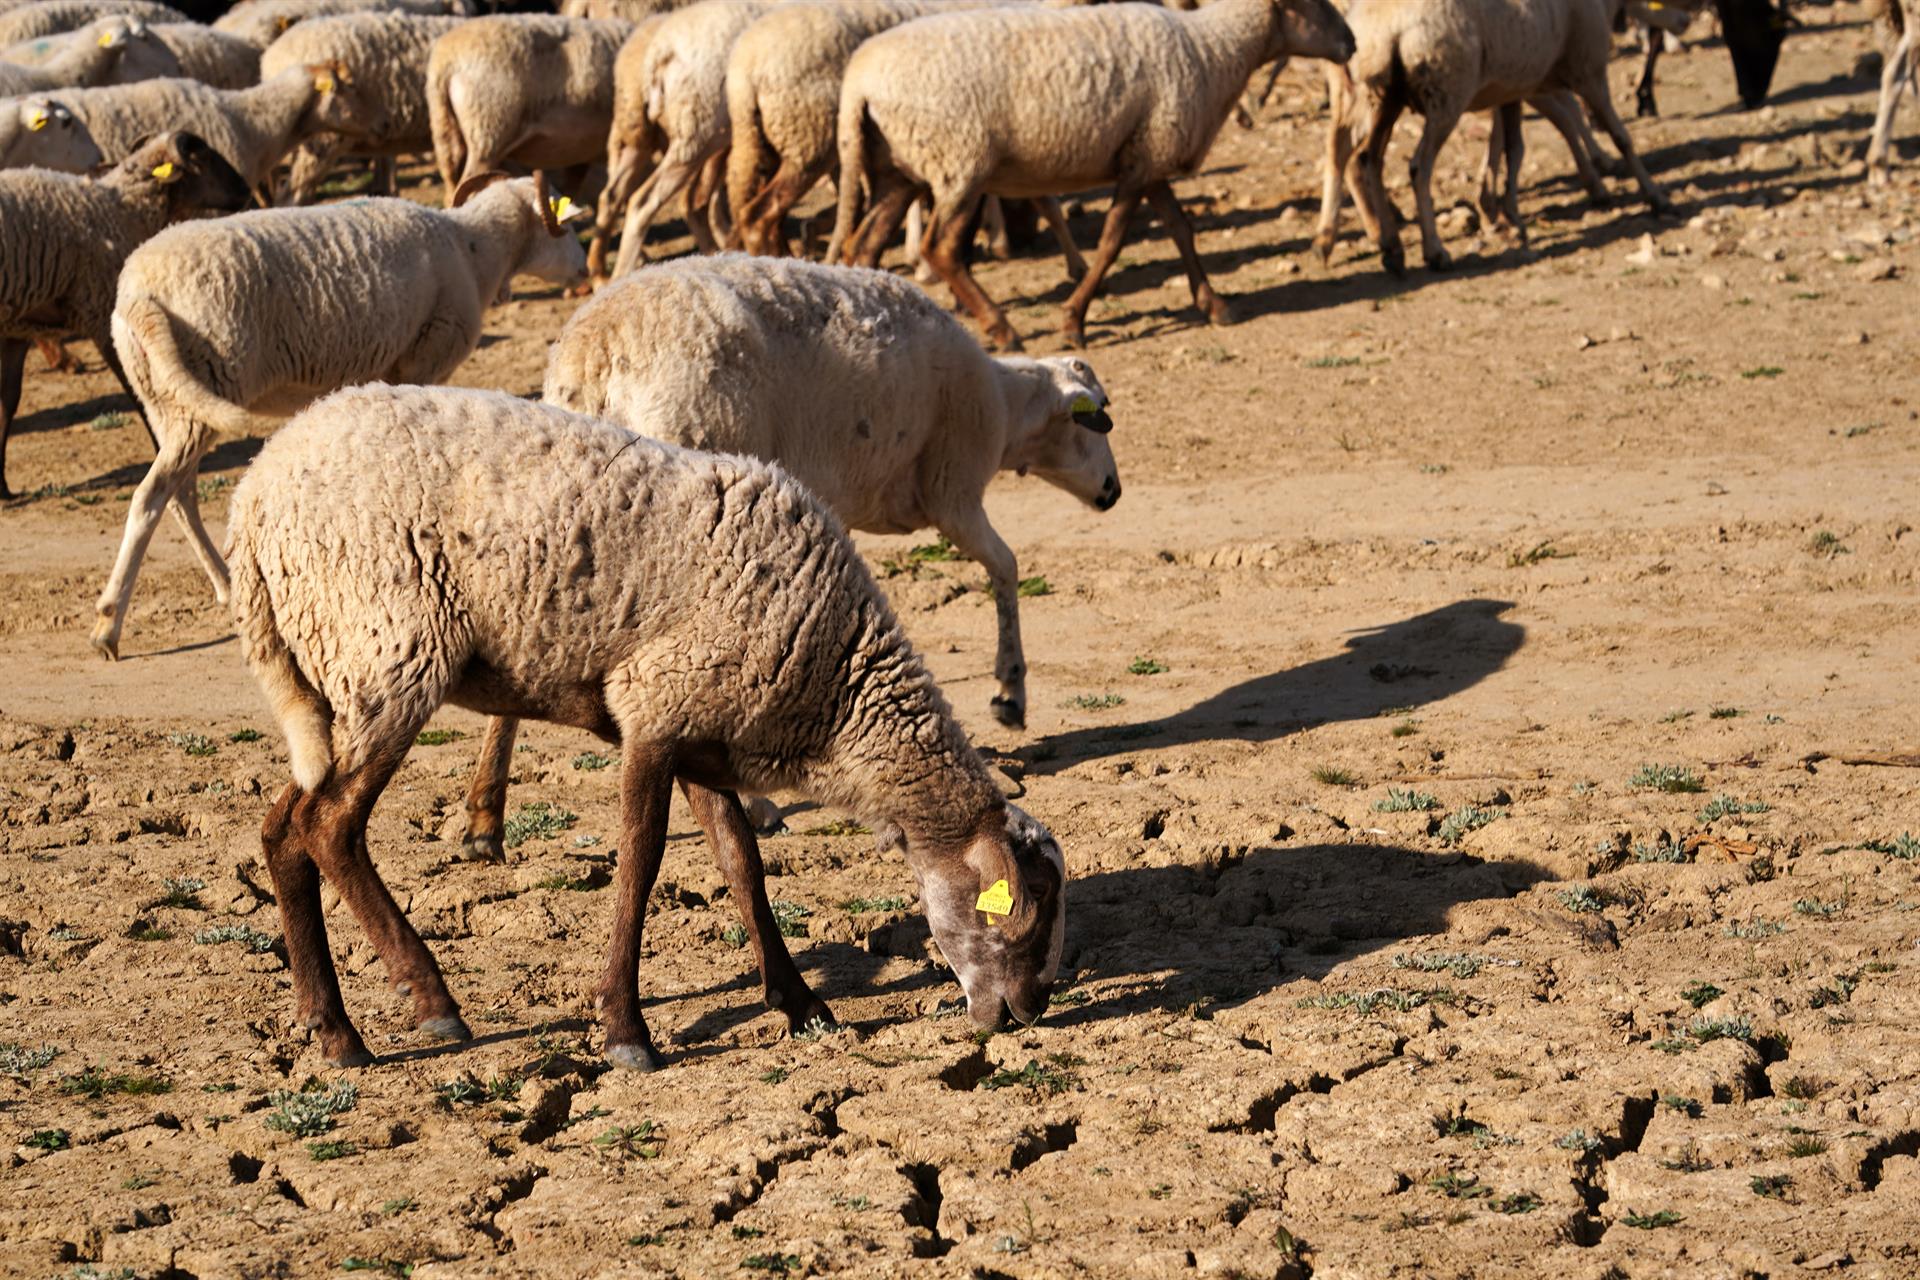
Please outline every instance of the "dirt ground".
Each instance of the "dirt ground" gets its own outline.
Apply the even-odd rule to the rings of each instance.
[[[530,832],[501,866],[459,860],[460,802],[480,720],[447,711],[374,815],[375,860],[446,968],[479,1038],[453,1049],[416,1035],[351,917],[328,897],[347,1000],[379,1065],[337,1072],[291,1026],[292,997],[256,831],[286,759],[219,608],[171,524],[157,538],[117,666],[91,656],[86,627],[149,443],[104,374],[30,375],[0,547],[0,1274],[25,1276],[630,1275],[1538,1277],[1920,1276],[1919,745],[1904,711],[1920,659],[1916,342],[1916,148],[1883,193],[1858,179],[1873,98],[1863,6],[1803,10],[1766,110],[1740,113],[1717,45],[1664,60],[1661,118],[1632,128],[1682,215],[1587,209],[1556,138],[1530,124],[1527,252],[1449,218],[1459,270],[1394,282],[1350,235],[1325,271],[1306,252],[1317,197],[1318,77],[1295,69],[1253,133],[1228,128],[1207,171],[1184,186],[1209,266],[1248,313],[1236,328],[1198,326],[1169,241],[1145,232],[1093,312],[1091,357],[1113,395],[1125,498],[1106,516],[1011,476],[991,496],[993,519],[1049,593],[1023,602],[1033,692],[1028,733],[991,721],[992,612],[975,565],[930,561],[885,581],[965,722],[1068,850],[1071,978],[1039,1027],[975,1039],[915,909],[909,872],[836,816],[797,804],[764,850],[800,963],[849,1029],[795,1042],[763,1008],[722,882],[683,811],[652,906],[641,986],[669,1067],[645,1077],[602,1069],[588,1002],[607,933],[617,774],[584,736],[532,726],[516,759],[512,812]],[[571,301],[538,293],[504,307],[458,381],[529,393]],[[1058,261],[1039,256],[982,271],[1036,351],[1057,349]],[[1485,123],[1471,121],[1444,157],[1444,204],[1468,198]],[[224,444],[204,471],[213,522],[258,441]],[[877,566],[926,538],[867,541]]]

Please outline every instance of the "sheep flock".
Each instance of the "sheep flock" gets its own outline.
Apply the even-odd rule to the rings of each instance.
[[[1904,617],[1911,531],[1857,484],[1912,475],[1905,453],[1825,479],[1816,441],[1769,483],[1820,507],[1792,572],[1751,570],[1755,542],[1790,536],[1744,479],[1741,412],[1793,373],[1765,354],[1797,329],[1752,305],[1750,275],[1812,309],[1825,291],[1770,233],[1837,237],[1825,274],[1894,296],[1920,168],[1901,102],[1920,76],[1919,0],[0,0],[0,530],[15,594],[0,635],[52,634],[0,688],[0,1085],[25,1099],[179,1090],[151,1120],[48,1122],[9,1139],[24,1200],[88,1201],[56,1162],[108,1142],[128,1195],[216,1146],[261,1241],[192,1263],[199,1209],[148,1197],[56,1238],[0,1207],[0,1273],[98,1275],[305,1274],[293,1211],[359,1215],[351,1236],[410,1243],[320,1264],[403,1274],[1267,1275],[1786,1274],[1785,1265],[1913,1275],[1874,1215],[1920,1230],[1915,1134],[1868,1081],[1900,1047],[1784,1067],[1822,1042],[1740,983],[1799,982],[1837,1036],[1872,975],[1911,965],[1912,937],[1708,969],[1660,1019],[1607,974],[1633,928],[1764,945],[1759,917],[1716,914],[1821,856],[1873,851],[1901,884],[1790,895],[1802,931],[1876,895],[1908,902],[1919,847],[1862,781],[1860,831],[1769,842],[1761,778],[1914,769],[1899,737],[1785,747],[1794,714],[1751,710],[1798,677],[1756,648],[1749,699],[1709,693],[1722,609],[1780,628],[1810,560]],[[1359,456],[1467,419],[1487,461],[1547,420],[1594,482],[1570,497],[1532,462],[1492,489],[1458,456],[1420,463],[1421,490],[1284,483],[1292,453]],[[1669,824],[1594,805],[1581,734],[1640,750],[1712,728],[1713,805]],[[1521,619],[1571,589],[1665,620],[1608,648],[1604,609],[1560,618],[1598,657],[1565,744],[1530,746],[1567,685],[1485,696],[1535,643]],[[144,1046],[35,1058],[67,997],[29,994],[111,934],[130,983],[89,997],[146,1029]],[[1844,323],[1884,411],[1827,429],[1828,450],[1912,430],[1912,296]],[[1606,1045],[1668,1044],[1661,1074],[1594,1066],[1603,1106],[1490,1094],[1460,1064],[1487,1053],[1497,1082],[1580,1078],[1587,1051],[1553,1045],[1586,999],[1607,1005]],[[1824,1177],[1887,1203],[1831,1227],[1833,1262],[1775,1218],[1718,1234],[1698,1265],[1651,1251],[1715,1216],[1722,1174],[1739,1211],[1815,1202]],[[163,838],[208,860],[119,923],[57,913]],[[1848,686],[1843,652],[1906,654],[1905,628],[1807,607],[1833,705],[1880,705]],[[1310,797],[1275,809],[1272,773],[1324,724],[1392,729],[1372,764],[1314,763]],[[1667,1129],[1760,1098],[1788,1117],[1766,1168]],[[1662,613],[1691,545],[1641,510],[1706,494],[1688,527],[1727,557],[1726,595]],[[1517,751],[1571,753],[1558,773],[1445,742],[1427,716],[1455,694]],[[921,1133],[865,1110],[879,1090],[801,1076],[825,1053],[943,1108]],[[236,1035],[271,1091],[147,1067]],[[1525,974],[1535,1020],[1496,1042],[1447,1039]],[[1702,703],[1632,732],[1611,701],[1697,681]],[[1208,686],[1186,683],[1168,648],[1200,634],[1239,653]],[[251,760],[179,792],[135,752]],[[1662,333],[1619,302],[1655,276],[1689,295]],[[1582,510],[1633,562],[1565,546],[1546,510]],[[119,869],[85,873],[25,833],[66,824]],[[1681,766],[1643,764],[1622,795],[1673,799],[1705,786]],[[436,1100],[420,1109],[369,1130],[354,1108],[418,1085]],[[219,907],[180,956],[144,970],[178,915]],[[1379,1088],[1364,1136],[1324,1119],[1332,1097]],[[1116,683],[1077,693],[1088,647],[1123,656]],[[116,730],[189,709],[216,735]],[[1716,376],[1685,353],[1698,340],[1753,353]],[[1555,282],[1525,307],[1486,302],[1518,276]],[[1291,608],[1363,581],[1368,610]],[[1156,1174],[1162,1107],[1190,1142]],[[549,1194],[575,1157],[617,1177]],[[1840,61],[1823,84],[1795,60],[1815,38]],[[101,441],[121,430],[141,446],[101,475]],[[1692,888],[1607,881],[1672,864]],[[166,1020],[122,1008],[162,977]],[[1513,545],[1455,549],[1449,521]],[[355,1165],[416,1146],[431,1166]],[[1436,585],[1505,564],[1504,586]],[[1428,385],[1381,386],[1417,354]],[[1694,432],[1726,466],[1692,466]]]

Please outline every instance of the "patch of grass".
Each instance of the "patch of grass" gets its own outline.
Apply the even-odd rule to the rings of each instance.
[[[573,877],[564,872],[555,872],[535,882],[534,888],[551,891],[573,891],[580,892],[591,891],[597,887],[592,876]]]
[[[1722,1039],[1735,1039],[1751,1043],[1755,1035],[1751,1020],[1746,1014],[1730,1018],[1696,1018],[1686,1026],[1686,1034],[1697,1043],[1705,1043]]]
[[[1768,1176],[1753,1176],[1749,1182],[1750,1189],[1755,1195],[1766,1198],[1786,1199],[1794,1180],[1790,1175],[1780,1174]]]
[[[789,938],[803,938],[809,936],[809,930],[805,920],[813,914],[812,909],[802,904],[782,899],[772,899],[770,905],[776,925],[781,936]]]
[[[774,1085],[782,1083],[787,1079],[789,1074],[787,1069],[776,1067],[762,1074],[759,1079],[764,1083]]]
[[[764,1230],[747,1225],[736,1224],[732,1228],[733,1239],[741,1240],[757,1238],[764,1236]]]
[[[14,1041],[0,1041],[0,1075],[20,1077],[49,1065],[62,1051],[55,1046],[48,1043],[33,1048]]]
[[[1303,363],[1305,367],[1315,369],[1335,369],[1359,366],[1362,362],[1361,358],[1352,356],[1332,355],[1327,355],[1307,360]]]
[[[743,925],[733,923],[721,932],[721,940],[736,949],[744,947],[749,940],[747,932]]]
[[[403,1260],[380,1258],[371,1259],[354,1256],[349,1256],[340,1263],[340,1269],[347,1271],[378,1271],[400,1277],[410,1276],[414,1269],[414,1264]]]
[[[1124,695],[1109,692],[1096,695],[1077,695],[1064,701],[1062,706],[1069,709],[1088,710],[1102,710],[1120,706],[1126,702]]]
[[[1851,553],[1851,549],[1843,543],[1839,537],[1830,530],[1822,529],[1813,534],[1809,540],[1808,547],[1809,552],[1818,557],[1829,559]]]
[[[1546,560],[1569,558],[1573,553],[1560,550],[1550,541],[1543,541],[1523,552],[1510,553],[1508,560],[1508,568],[1518,568],[1529,567]]]
[[[1793,905],[1794,913],[1805,916],[1826,918],[1837,914],[1843,907],[1843,903],[1836,901],[1828,901],[1815,897],[1797,899]]]
[[[1650,1041],[1648,1046],[1657,1051],[1673,1055],[1677,1055],[1691,1051],[1696,1047],[1693,1042],[1684,1038],[1670,1036]]]
[[[1696,1099],[1670,1094],[1662,1094],[1659,1100],[1661,1105],[1688,1118],[1699,1118],[1703,1113],[1702,1104]]]
[[[1719,720],[1735,718],[1739,717],[1742,713],[1738,708],[1727,706],[1711,707],[1709,714],[1711,719]]]
[[[1760,917],[1752,917],[1748,921],[1733,921],[1722,931],[1726,937],[1751,940],[1774,936],[1786,932],[1785,924],[1766,920]]]
[[[1632,855],[1637,863],[1659,863],[1680,864],[1694,861],[1694,855],[1686,850],[1683,845],[1668,841],[1652,844],[1636,841],[1632,847]]]
[[[1785,369],[1779,366],[1763,365],[1742,371],[1740,375],[1743,379],[1749,380],[1762,379],[1773,379],[1784,373]]]
[[[282,1090],[273,1092],[267,1100],[273,1111],[264,1122],[267,1128],[286,1132],[302,1138],[318,1137],[334,1128],[334,1117],[352,1109],[358,1102],[357,1084],[348,1080],[343,1080],[324,1088],[316,1080],[298,1092]]]
[[[1642,1230],[1650,1230],[1671,1227],[1684,1221],[1682,1215],[1670,1210],[1662,1210],[1651,1214],[1628,1213],[1621,1220],[1623,1224],[1631,1228]]]
[[[633,1126],[615,1126],[604,1131],[592,1140],[597,1148],[623,1156],[647,1160],[656,1159],[660,1154],[656,1127],[650,1119]]]
[[[1144,656],[1137,656],[1128,664],[1127,671],[1131,674],[1138,676],[1148,676],[1167,673],[1170,669],[1167,665],[1155,658]]]
[[[467,735],[462,731],[455,729],[427,729],[418,733],[415,740],[416,745],[430,747],[444,745],[464,739]]]
[[[1698,819],[1704,826],[1722,817],[1763,813],[1770,810],[1770,806],[1764,801],[1742,801],[1728,794],[1718,794],[1699,812]]]
[[[852,819],[840,818],[806,830],[803,834],[810,836],[840,837],[871,834],[870,828]]]
[[[588,751],[576,755],[571,762],[571,767],[578,771],[598,771],[606,769],[615,762],[613,757],[598,752]]]
[[[157,1184],[159,1180],[158,1176],[142,1173],[137,1173],[123,1180],[120,1185],[123,1190],[141,1190]]]
[[[471,1076],[458,1077],[437,1087],[435,1094],[450,1105],[476,1105],[488,1102],[516,1101],[519,1097],[522,1081],[518,1076],[509,1074],[505,1076],[493,1076],[483,1081]]]
[[[1448,1172],[1430,1179],[1428,1185],[1448,1198],[1469,1200],[1490,1198],[1492,1194],[1492,1189],[1480,1183],[1476,1175],[1463,1175],[1453,1172]]]
[[[380,1209],[383,1216],[393,1217],[405,1212],[415,1206],[415,1200],[409,1196],[384,1201]]]
[[[1018,1069],[1003,1068],[983,1078],[975,1087],[992,1091],[1014,1088],[1027,1090],[1037,1095],[1051,1096],[1078,1090],[1083,1086],[1080,1077],[1072,1071],[1042,1064],[1038,1059],[1030,1059],[1026,1065]]]
[[[1682,991],[1682,997],[1697,1010],[1716,999],[1724,993],[1722,989],[1708,982],[1699,981],[1690,985]]]
[[[1598,913],[1607,906],[1608,898],[1604,893],[1597,891],[1590,885],[1582,885],[1559,891],[1554,895],[1563,908],[1574,914]]]
[[[1513,1215],[1529,1213],[1541,1207],[1541,1201],[1535,1196],[1525,1193],[1515,1193],[1493,1199],[1490,1206],[1495,1212],[1508,1215]]]
[[[1430,1003],[1453,1004],[1459,998],[1448,989],[1405,991],[1393,988],[1379,988],[1368,991],[1332,993],[1299,999],[1296,1007],[1328,1010],[1350,1009],[1365,1017],[1383,1006],[1395,1012],[1407,1012]]]
[[[231,942],[241,944],[247,951],[259,954],[271,952],[276,944],[275,938],[243,924],[225,923],[204,928],[193,935],[193,941],[199,945],[217,945]]]
[[[117,430],[132,424],[135,420],[134,415],[123,412],[107,412],[97,416],[88,422],[89,430],[99,432]]]
[[[207,757],[217,753],[218,747],[209,737],[203,734],[187,732],[177,732],[168,735],[168,742],[182,749],[185,754],[191,757]]]
[[[1419,731],[1419,721],[1410,718],[1395,725],[1390,731],[1390,736],[1397,739],[1417,735]]]
[[[1433,795],[1411,789],[1401,790],[1390,787],[1385,799],[1375,802],[1373,809],[1379,812],[1428,812],[1440,808],[1440,801]]]
[[[1824,1140],[1812,1135],[1801,1135],[1793,1138],[1785,1148],[1786,1155],[1791,1158],[1805,1158],[1818,1156],[1826,1153],[1830,1145]]]
[[[1913,861],[1920,858],[1920,841],[1910,833],[1905,832],[1891,841],[1870,841],[1860,847],[1906,861]]]
[[[1016,593],[1019,598],[1031,598],[1045,596],[1052,594],[1052,589],[1045,576],[1035,576],[1022,579],[1018,582]]]
[[[1446,817],[1441,823],[1436,836],[1442,844],[1448,846],[1457,845],[1467,834],[1480,829],[1506,816],[1509,810],[1503,806],[1482,806],[1466,805]]]
[[[1589,1135],[1583,1128],[1575,1128],[1555,1141],[1554,1145],[1560,1149],[1590,1153],[1601,1150],[1605,1144],[1604,1140],[1598,1137]]]
[[[743,1269],[782,1274],[799,1270],[802,1264],[800,1256],[796,1254],[765,1253],[751,1255],[742,1260],[741,1265]]]
[[[163,1077],[126,1073],[107,1073],[97,1066],[90,1066],[81,1072],[61,1079],[59,1089],[64,1094],[97,1100],[109,1095],[150,1096],[171,1092],[173,1085]]]
[[[259,731],[247,726],[228,735],[228,741],[237,744],[249,743],[261,740],[264,735]]]
[[[169,940],[174,936],[170,929],[148,923],[141,923],[132,928],[127,936],[132,940],[140,942],[161,942]]]
[[[533,839],[551,840],[572,827],[577,820],[577,815],[565,809],[542,801],[522,805],[516,814],[506,820],[503,832],[503,845],[508,848],[516,848]]]
[[[1638,789],[1650,789],[1668,793],[1699,793],[1705,791],[1705,783],[1693,769],[1680,765],[1666,765],[1644,764],[1629,778],[1629,786]]]
[[[631,1247],[646,1247],[665,1243],[665,1237],[663,1233],[645,1233],[628,1236],[624,1242]]]
[[[1411,970],[1428,973],[1447,972],[1460,979],[1473,978],[1488,962],[1487,957],[1466,953],[1427,952],[1408,955],[1403,953],[1394,955],[1391,963],[1393,968]]]
[[[841,905],[842,909],[851,914],[862,914],[880,912],[904,911],[911,908],[911,900],[905,897],[892,896],[880,898],[855,898],[844,901]]]
[[[358,1154],[357,1146],[351,1140],[331,1140],[307,1143],[307,1149],[312,1160],[322,1162],[352,1156]]]
[[[1346,769],[1328,765],[1319,765],[1312,769],[1310,775],[1315,782],[1325,785],[1343,787],[1350,787],[1357,782],[1356,776]]]
[[[1796,1075],[1788,1079],[1781,1087],[1779,1091],[1785,1097],[1802,1101],[1809,1100],[1817,1096],[1822,1087],[1819,1082],[1805,1076]]]
[[[1666,724],[1678,723],[1691,718],[1695,713],[1689,709],[1679,709],[1667,713],[1659,718],[1659,723]]]
[[[24,1146],[48,1152],[53,1152],[67,1149],[71,1144],[70,1134],[67,1130],[60,1128],[33,1131],[23,1142]]]
[[[1089,1002],[1090,996],[1085,991],[1058,991],[1049,996],[1049,1007],[1071,1007],[1084,1005]]]
[[[198,910],[205,909],[196,896],[207,887],[205,880],[194,877],[175,878],[167,877],[162,880],[162,896],[153,902],[151,906]]]

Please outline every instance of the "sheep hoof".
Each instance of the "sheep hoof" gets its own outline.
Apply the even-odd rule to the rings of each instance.
[[[608,1045],[604,1056],[611,1065],[624,1069],[648,1073],[665,1065],[660,1056],[649,1044]]]
[[[994,324],[985,331],[985,346],[990,350],[1018,352],[1023,349],[1020,339],[1010,324],[1003,320]]]
[[[325,1056],[331,1065],[343,1068],[359,1068],[373,1065],[376,1059],[355,1036],[350,1045],[339,1052],[327,1052]]]
[[[1006,727],[1020,729],[1025,728],[1024,706],[1010,698],[995,695],[991,700],[990,709],[995,720]]]
[[[1442,248],[1427,256],[1426,265],[1428,270],[1437,273],[1444,273],[1452,270],[1454,264],[1451,254]]]
[[[1210,324],[1220,327],[1228,327],[1238,323],[1239,316],[1231,301],[1225,298],[1214,296],[1207,307],[1207,314]]]
[[[1663,195],[1649,201],[1651,211],[1658,216],[1669,217],[1677,215],[1677,210],[1672,201]]]
[[[1397,249],[1382,252],[1382,264],[1386,271],[1397,278],[1404,278],[1407,274],[1404,251]]]
[[[498,833],[488,834],[469,833],[464,839],[462,848],[465,859],[469,861],[498,863],[505,860],[502,838]]]
[[[458,1042],[468,1041],[472,1039],[472,1033],[465,1022],[457,1014],[449,1014],[426,1019],[418,1024],[418,1029],[435,1038]]]
[[[115,633],[111,620],[103,619],[96,623],[91,636],[91,645],[100,655],[109,661],[118,661],[118,637]]]

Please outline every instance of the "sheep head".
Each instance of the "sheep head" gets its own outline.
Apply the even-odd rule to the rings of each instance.
[[[236,212],[251,206],[252,194],[246,181],[219,152],[195,134],[177,131],[142,139],[118,168],[130,184],[154,184],[166,193],[170,218],[176,219],[207,212]]]
[[[1098,510],[1107,511],[1118,501],[1121,491],[1116,462],[1107,437],[1113,426],[1109,397],[1088,362],[1078,357],[1000,357],[997,361],[1006,376],[1025,379],[1033,386],[1024,409],[1014,408],[1002,468],[1033,473]],[[1009,397],[1009,404],[1019,406],[1019,397]]]
[[[48,98],[29,95],[0,105],[0,112],[10,112],[10,117],[0,121],[0,165],[7,167],[34,166],[82,174],[102,162],[102,153],[88,130],[63,104]]]
[[[1268,58],[1309,57],[1344,64],[1352,57],[1356,49],[1355,37],[1340,11],[1328,0],[1269,0],[1273,13],[1273,28],[1267,50]]]

